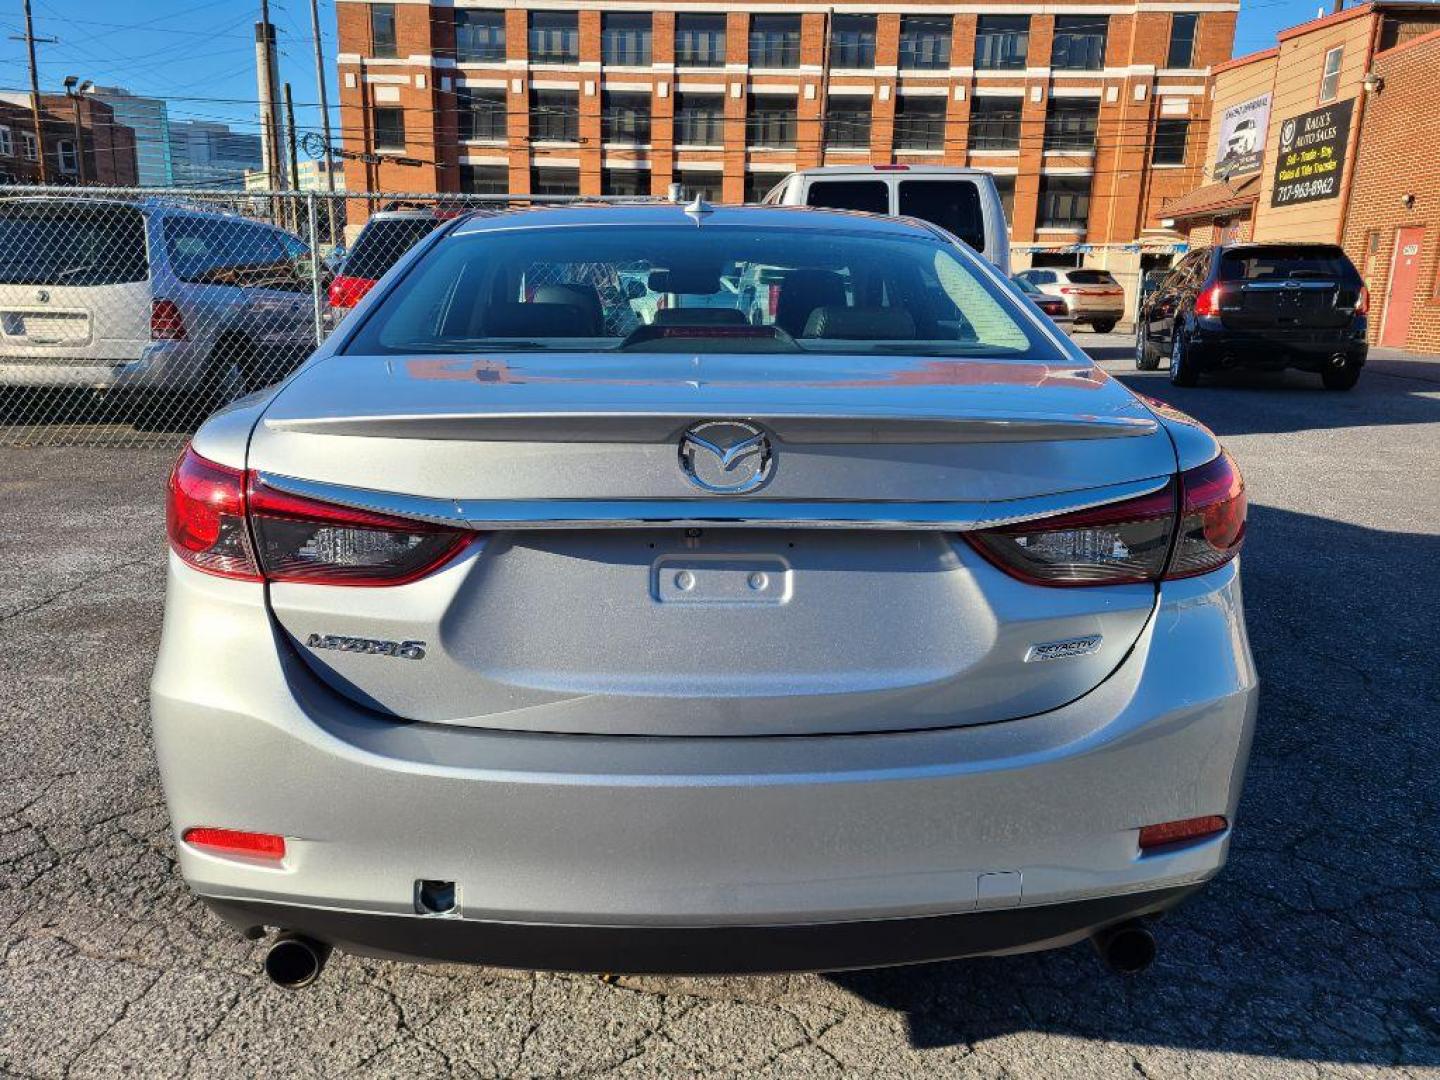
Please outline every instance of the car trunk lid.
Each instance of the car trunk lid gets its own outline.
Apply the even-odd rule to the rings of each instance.
[[[415,583],[372,589],[276,582],[269,591],[273,612],[307,662],[340,693],[403,719],[532,731],[651,735],[811,734],[937,727],[1005,719],[1051,709],[1092,689],[1132,646],[1156,602],[1151,584],[1047,590],[1009,578],[973,552],[957,530],[1152,491],[1174,471],[1173,448],[1144,406],[1092,365],[858,356],[692,356],[529,353],[480,357],[333,357],[309,367],[278,396],[254,434],[248,464],[269,482],[302,495],[475,527],[479,537],[455,562]],[[741,497],[697,489],[680,465],[679,438],[692,424],[734,417],[767,434],[775,455],[768,484]],[[423,642],[423,660],[327,645],[326,641]],[[1084,639],[1087,647],[1060,660],[1034,663],[1033,645]]]
[[[1341,249],[1327,245],[1278,245],[1241,248],[1223,254],[1220,265],[1217,303],[1223,326],[1232,330],[1280,332],[1343,329],[1352,321],[1360,293],[1360,281]]]

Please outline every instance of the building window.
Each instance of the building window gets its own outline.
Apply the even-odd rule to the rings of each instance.
[[[897,149],[916,150],[938,150],[943,148],[947,101],[946,97],[920,95],[901,95],[897,100],[894,124],[894,145]]]
[[[903,70],[925,70],[948,69],[950,65],[951,38],[953,22],[951,18],[920,15],[902,15],[900,25],[899,68]]]
[[[1108,29],[1108,16],[1099,15],[1056,16],[1051,63],[1052,68],[1064,70],[1103,70]]]
[[[1045,122],[1044,149],[1048,151],[1091,152],[1095,151],[1100,102],[1098,98],[1051,98]]]
[[[460,168],[460,189],[462,193],[488,195],[509,194],[509,168],[504,165],[478,165],[461,163]]]
[[[824,129],[824,140],[826,149],[848,148],[868,149],[870,144],[872,101],[869,96],[843,96],[831,96],[827,104]]]
[[[39,155],[37,138],[32,131],[22,130],[21,134],[22,156],[25,161],[33,162],[38,161]]]
[[[370,11],[371,55],[375,58],[394,58],[398,56],[395,4],[391,3],[371,4]]]
[[[1062,176],[1042,175],[1040,182],[1039,203],[1037,217],[1038,226],[1044,228],[1084,229],[1088,222],[1092,178],[1088,176]]]
[[[456,53],[458,62],[491,62],[504,61],[506,54],[505,18],[503,12],[458,9],[455,13]]]
[[[1337,47],[1330,50],[1325,54],[1323,74],[1320,87],[1319,102],[1324,103],[1335,100],[1338,94],[1338,86],[1343,55],[1343,47]]]
[[[1172,16],[1166,66],[1170,68],[1188,68],[1192,65],[1198,19],[1198,15],[1193,13],[1177,13]]]
[[[78,175],[78,156],[75,142],[71,140],[60,140],[56,145],[56,150],[58,170],[62,175]]]
[[[373,110],[374,137],[374,146],[376,150],[404,150],[406,146],[404,123],[404,109],[396,107],[380,107]]]
[[[602,128],[604,143],[648,144],[650,140],[651,96],[643,92],[619,92],[605,91],[603,97]]]
[[[1020,144],[1022,96],[987,96],[972,98],[969,122],[969,149],[973,152],[1018,150]]]
[[[578,90],[532,90],[530,98],[531,118],[531,136],[534,141],[575,143],[579,141],[579,119]]]
[[[749,66],[753,68],[797,68],[800,61],[801,18],[797,16],[779,15],[753,15],[750,20],[749,43]]]
[[[986,70],[1016,70],[1025,68],[1027,63],[1030,17],[1026,15],[1015,16],[1006,15],[1002,16],[980,16],[977,22],[974,68]]]
[[[753,204],[762,202],[766,196],[784,177],[784,173],[758,172],[746,172],[744,182],[744,202]]]
[[[723,144],[724,99],[722,95],[711,95],[684,93],[676,97],[674,130],[676,144],[690,146],[718,146]]]
[[[752,95],[749,100],[749,108],[747,116],[747,144],[751,147],[793,148],[795,144],[797,125],[797,106],[795,100],[777,95]]]
[[[675,182],[681,186],[683,198],[687,200],[698,197],[708,202],[716,203],[722,200],[723,175],[722,171],[677,170],[675,174]]]
[[[531,63],[562,64],[579,63],[578,13],[531,11],[529,15],[528,43],[529,59]]]
[[[652,61],[652,16],[647,13],[604,12],[602,16],[602,61],[608,65],[649,66]]]
[[[531,169],[531,194],[544,195],[579,195],[579,172],[577,168],[553,167],[536,167]]]
[[[678,14],[675,20],[675,64],[680,67],[723,67],[726,61],[726,17],[721,15]]]
[[[602,193],[607,195],[630,196],[647,196],[651,194],[651,172],[647,169],[603,169],[602,174]]]
[[[849,69],[873,69],[875,61],[876,15],[847,15],[835,14],[831,21],[830,64],[832,68]]]
[[[1016,179],[1015,175],[993,175],[992,177],[995,183],[1007,224],[1013,220]]]
[[[1157,121],[1151,155],[1151,163],[1157,165],[1181,165],[1185,164],[1189,124],[1189,120],[1163,119]]]
[[[507,138],[507,96],[504,88],[485,88],[460,85],[455,89],[456,97],[459,137],[463,140],[481,140],[502,141]]]
[[[14,157],[14,149],[12,129],[7,126],[0,126],[0,156],[10,157]]]

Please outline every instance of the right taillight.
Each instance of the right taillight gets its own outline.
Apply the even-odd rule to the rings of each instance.
[[[1166,575],[1167,579],[1191,577],[1217,568],[1230,560],[1238,553],[1244,537],[1247,507],[1243,478],[1228,454],[1222,451],[1218,457],[1181,475],[1183,506],[1174,549]]]
[[[1155,493],[1120,502],[1002,527],[965,533],[965,538],[992,563],[1014,577],[1032,584],[1066,587],[1124,584],[1190,577],[1216,569],[1235,556],[1243,540],[1246,509],[1243,481],[1232,460],[1224,453],[1205,465],[1187,471]]]
[[[358,304],[376,283],[373,279],[341,275],[333,279],[328,290],[328,300],[331,307],[349,309]]]
[[[1359,290],[1354,310],[1356,315],[1367,315],[1370,307],[1370,293],[1368,287],[1362,284]]]
[[[152,299],[150,326],[150,335],[152,340],[173,340],[182,341],[187,339],[186,325],[182,314],[178,306],[173,300],[162,298]]]

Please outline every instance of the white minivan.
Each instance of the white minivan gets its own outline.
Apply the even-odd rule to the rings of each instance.
[[[789,175],[768,193],[762,203],[774,205],[803,205],[916,217],[940,226],[975,249],[1008,277],[1010,271],[1008,229],[1003,206],[992,175],[984,170],[946,166],[896,164],[824,166],[798,171]]]

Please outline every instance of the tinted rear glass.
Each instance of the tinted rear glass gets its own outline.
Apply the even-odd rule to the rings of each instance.
[[[742,225],[619,224],[483,231],[446,238],[380,303],[345,348],[346,353],[474,355],[478,352],[687,353],[790,353],[1013,357],[1055,362],[1060,354],[1034,327],[1010,291],[997,286],[952,244],[928,235],[851,230]]]
[[[1254,280],[1294,278],[1301,279],[1324,278],[1342,280],[1352,277],[1355,272],[1343,250],[1332,245],[1292,246],[1244,248],[1222,254],[1218,275],[1224,280]]]
[[[816,207],[844,209],[882,214],[890,213],[888,186],[882,181],[816,181],[811,184],[807,197],[807,204]]]
[[[92,286],[144,281],[149,276],[144,219],[140,211],[111,204],[79,205],[0,205],[0,283],[69,286]]]
[[[354,248],[345,261],[342,272],[345,276],[377,280],[394,266],[409,248],[440,224],[438,220],[426,217],[406,218],[376,219],[368,223],[357,240]]]
[[[1080,269],[1069,271],[1067,275],[1070,283],[1084,285],[1113,285],[1117,282],[1109,272],[1101,270],[1094,270]]]
[[[985,251],[984,219],[978,187],[973,182],[952,180],[905,180],[900,183],[898,211],[902,215],[916,217],[940,226],[979,251]]]

